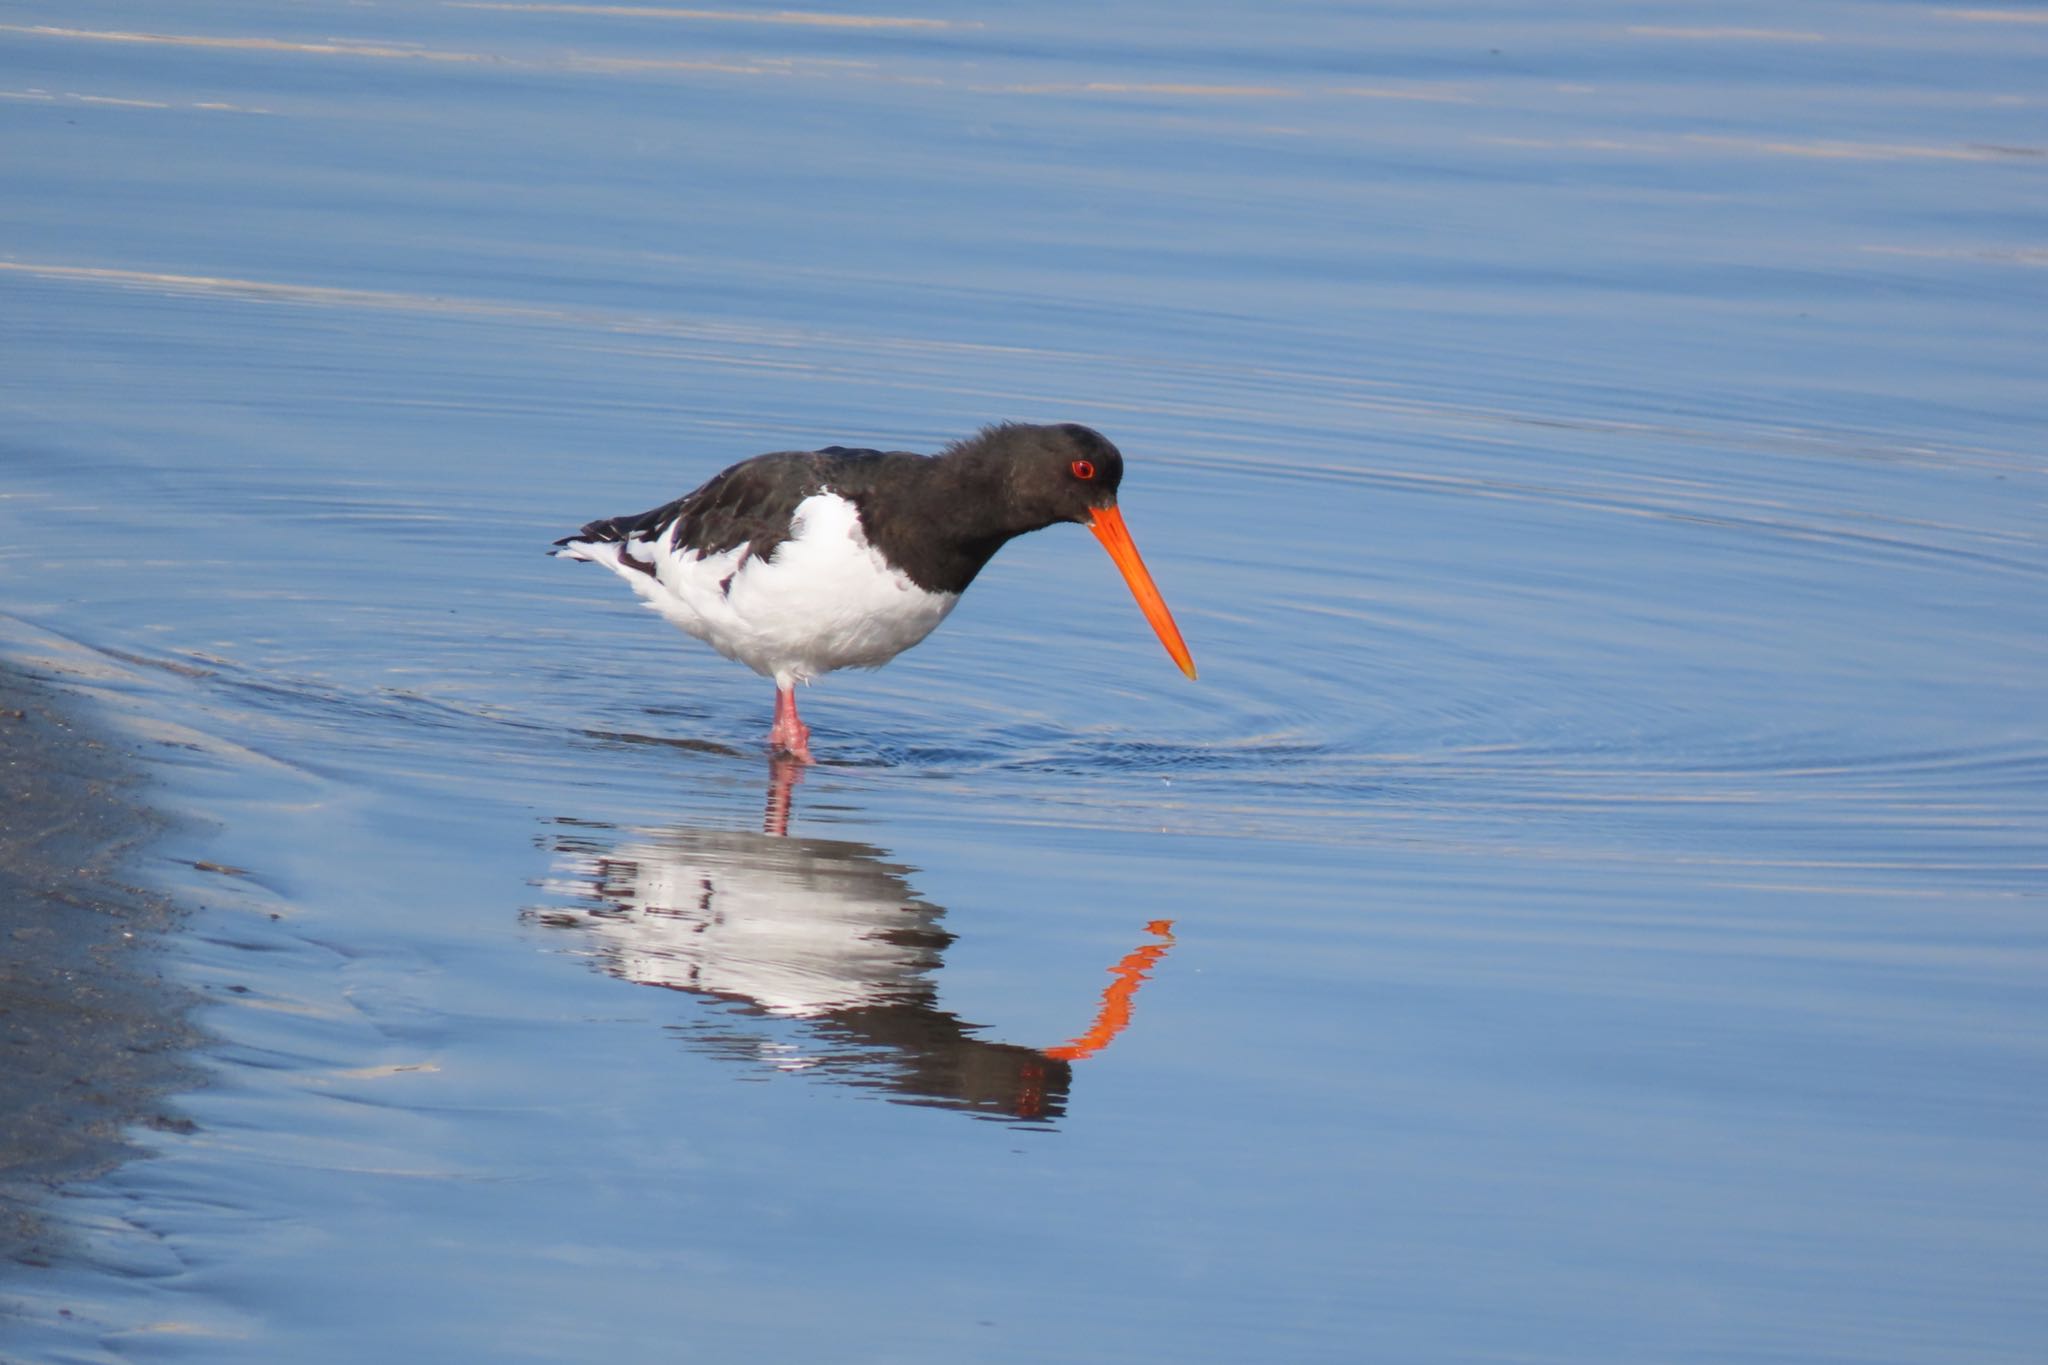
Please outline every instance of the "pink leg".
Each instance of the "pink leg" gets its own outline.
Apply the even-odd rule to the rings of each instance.
[[[809,729],[798,717],[793,686],[778,686],[775,716],[770,735],[771,747],[802,763],[814,763],[808,744]]]

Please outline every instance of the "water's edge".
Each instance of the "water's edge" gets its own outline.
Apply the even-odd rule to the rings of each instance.
[[[186,1058],[201,1036],[190,1019],[196,996],[167,975],[163,948],[187,914],[176,902],[139,884],[134,864],[169,826],[146,802],[148,780],[137,742],[120,734],[57,675],[15,655],[0,654],[0,944],[0,1035],[7,1049],[0,1075],[0,1290],[27,1290],[39,1272],[82,1256],[81,1228],[66,1208],[66,1189],[144,1154],[129,1136],[137,1129],[190,1130],[171,1097],[200,1079]],[[0,1317],[20,1310],[0,1301]]]

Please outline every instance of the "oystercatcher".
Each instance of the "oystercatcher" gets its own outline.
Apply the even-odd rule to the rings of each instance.
[[[1087,525],[1105,546],[1168,652],[1190,679],[1196,675],[1191,657],[1123,522],[1116,500],[1124,463],[1115,445],[1085,425],[992,425],[934,456],[843,447],[765,454],[737,463],[686,495],[642,514],[594,521],[554,544],[559,555],[604,564],[620,575],[650,607],[687,632],[774,681],[778,692],[770,746],[809,763],[808,730],[797,714],[794,686],[841,667],[877,667],[927,637],[991,558],[1011,538],[1064,521]]]

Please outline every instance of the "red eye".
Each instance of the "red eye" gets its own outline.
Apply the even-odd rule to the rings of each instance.
[[[1096,473],[1096,469],[1092,462],[1083,459],[1074,461],[1070,466],[1070,471],[1076,479],[1086,481],[1094,480]]]

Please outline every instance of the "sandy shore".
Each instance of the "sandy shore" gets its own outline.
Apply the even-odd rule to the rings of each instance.
[[[48,1266],[66,1247],[60,1188],[137,1154],[122,1135],[133,1123],[175,1128],[187,1125],[165,1101],[169,1090],[192,1079],[179,1058],[194,1036],[184,1019],[190,998],[162,976],[156,945],[178,916],[175,907],[124,879],[123,864],[159,826],[140,804],[139,766],[123,743],[90,727],[90,706],[51,684],[0,661],[0,964],[0,1251],[15,1265]]]

